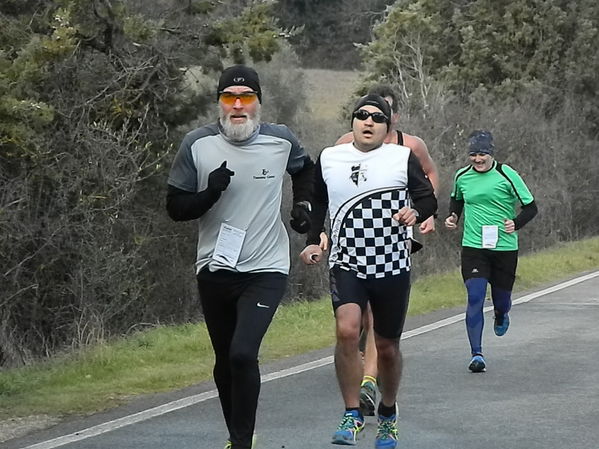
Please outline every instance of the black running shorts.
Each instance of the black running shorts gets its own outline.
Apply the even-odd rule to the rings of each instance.
[[[461,269],[464,282],[472,278],[487,278],[492,286],[506,290],[511,291],[514,283],[518,259],[518,251],[500,251],[467,247],[463,247],[461,257]]]
[[[343,304],[354,303],[359,305],[363,311],[370,302],[373,315],[374,331],[384,338],[400,338],[407,313],[410,289],[410,271],[404,271],[399,274],[380,278],[366,279],[358,278],[354,271],[342,269],[335,265],[330,271],[330,284],[333,309],[335,310]]]

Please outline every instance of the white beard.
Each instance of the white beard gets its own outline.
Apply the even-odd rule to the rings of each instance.
[[[219,113],[220,122],[222,126],[225,136],[234,141],[244,141],[250,137],[258,126],[260,122],[261,114],[260,106],[259,104],[253,116],[248,116],[247,122],[240,124],[235,124],[231,123],[230,118],[231,114],[225,115],[221,109]]]

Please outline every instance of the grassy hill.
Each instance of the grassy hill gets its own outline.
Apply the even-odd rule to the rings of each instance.
[[[352,103],[356,97],[355,91],[360,81],[360,73],[355,71],[338,71],[322,69],[304,69],[305,79],[305,91],[307,107],[307,111],[299,121],[298,135],[306,147],[315,151],[314,155],[326,146],[332,145],[338,137],[350,130],[350,125],[342,116],[342,109],[348,102]]]
[[[355,71],[338,71],[322,69],[304,69],[306,80],[306,90],[309,104],[315,119],[340,121],[340,113],[344,105],[355,97],[355,91],[360,79],[360,73]]]

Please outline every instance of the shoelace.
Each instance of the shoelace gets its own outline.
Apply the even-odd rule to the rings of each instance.
[[[395,417],[390,418],[384,419],[379,422],[377,432],[377,438],[385,439],[388,438],[392,438],[397,439],[397,429],[395,425]]]
[[[356,430],[357,427],[360,427],[356,424],[357,418],[351,415],[344,415],[343,419],[339,425],[338,430]]]

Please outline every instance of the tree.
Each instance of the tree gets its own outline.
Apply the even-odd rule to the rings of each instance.
[[[278,49],[279,31],[269,14],[269,1],[228,1],[218,2],[162,0],[148,8],[145,2],[134,0],[8,0],[0,5],[0,244],[0,365],[20,364],[68,345],[76,346],[122,333],[142,323],[183,319],[197,313],[196,296],[191,294],[180,264],[164,263],[164,259],[179,260],[193,250],[178,251],[183,236],[175,236],[163,210],[165,166],[180,135],[179,127],[194,120],[214,99],[212,86],[190,90],[189,71],[199,66],[207,79],[214,79],[224,60],[267,60]],[[236,33],[222,33],[231,28]]]
[[[498,0],[462,0],[455,2],[437,2],[430,0],[400,0],[389,10],[385,20],[375,29],[375,40],[365,48],[365,59],[369,61],[369,79],[396,79],[406,93],[419,89],[407,80],[421,81],[427,77],[443,83],[455,93],[469,95],[481,90],[494,93],[499,98],[533,87],[555,99],[554,106],[569,94],[578,95],[590,120],[596,115],[599,80],[593,75],[599,68],[599,57],[593,49],[599,44],[599,6],[593,1],[570,2],[566,0]]]

